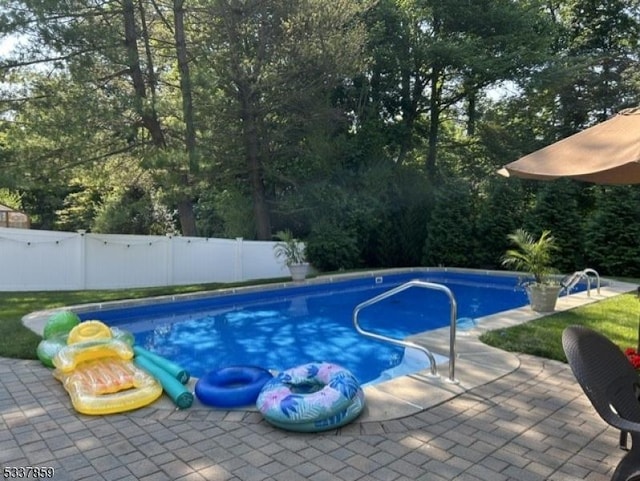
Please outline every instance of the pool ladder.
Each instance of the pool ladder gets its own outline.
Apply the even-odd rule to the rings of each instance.
[[[597,271],[590,268],[583,269],[585,270],[575,272],[566,278],[562,280],[561,284],[567,295],[569,294],[571,289],[577,285],[582,279],[586,279],[587,283],[587,297],[591,297],[591,277],[589,274],[595,275],[597,283],[597,294],[600,295],[601,282],[600,277]]]
[[[451,290],[444,285],[418,280],[412,280],[378,295],[357,305],[353,312],[353,322],[357,332],[364,336],[403,347],[416,349],[424,353],[429,360],[431,375],[438,377],[436,361],[432,353],[425,347],[410,341],[393,338],[362,329],[358,320],[358,315],[363,309],[395,295],[412,287],[418,287],[442,292],[448,296],[450,304],[450,335],[449,358],[449,376],[448,381],[452,383],[458,383],[455,377],[457,305],[455,298]]]

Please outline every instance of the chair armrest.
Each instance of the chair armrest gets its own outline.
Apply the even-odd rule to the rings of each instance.
[[[604,420],[611,425],[623,431],[634,433],[640,433],[640,423],[631,421],[620,417],[619,415],[612,411],[610,411],[608,416],[606,416]]]

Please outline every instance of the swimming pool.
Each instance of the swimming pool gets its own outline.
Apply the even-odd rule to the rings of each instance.
[[[379,274],[328,282],[314,282],[299,286],[269,287],[246,291],[239,289],[234,293],[176,301],[160,300],[150,304],[80,313],[81,319],[99,319],[108,324],[131,331],[135,336],[137,344],[180,364],[197,378],[211,370],[231,365],[256,365],[277,371],[313,361],[325,361],[337,363],[352,371],[362,384],[384,379],[384,373],[397,368],[403,361],[405,349],[361,336],[355,331],[352,320],[353,309],[360,303],[396,286],[413,279],[444,284],[454,293],[458,306],[458,318],[476,318],[523,306],[528,303],[525,292],[517,287],[518,277],[499,274],[429,270],[402,273]],[[442,292],[411,288],[362,311],[359,318],[360,325],[365,329],[391,337],[400,338],[450,325],[449,299]],[[420,367],[419,363],[404,359],[416,369]]]

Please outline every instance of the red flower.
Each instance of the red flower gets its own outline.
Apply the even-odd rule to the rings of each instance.
[[[624,350],[624,352],[627,357],[634,368],[640,370],[640,353],[638,353],[636,349],[630,347]]]

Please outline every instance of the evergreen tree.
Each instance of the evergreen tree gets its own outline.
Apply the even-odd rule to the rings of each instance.
[[[380,191],[381,203],[383,207],[383,215],[379,226],[375,227],[370,236],[370,256],[367,260],[373,265],[386,267],[409,266],[414,266],[422,264],[422,256],[430,209],[430,184],[423,174],[412,166],[396,166],[390,170],[386,186],[382,183]]]
[[[435,190],[434,201],[427,227],[427,237],[424,245],[423,264],[429,266],[470,267],[474,266],[474,254],[476,246],[476,240],[473,234],[473,201],[472,190],[467,182],[458,180],[452,180],[439,186]]]
[[[561,272],[570,273],[584,268],[584,215],[581,206],[582,191],[589,188],[586,184],[570,180],[561,179],[556,181],[542,183],[536,194],[533,207],[525,217],[525,228],[531,232],[538,234],[545,230],[549,230],[557,241],[558,249],[553,255],[553,266]]]
[[[495,177],[492,181],[488,182],[482,197],[478,203],[475,227],[475,235],[477,239],[478,248],[474,262],[474,267],[480,267],[490,269],[501,269],[501,259],[510,244],[507,236],[518,228],[522,226],[522,217],[527,205],[528,199],[519,181]]]
[[[595,269],[602,275],[640,277],[640,188],[636,186],[597,187],[596,202],[596,208],[588,219],[584,235],[585,254],[587,266]]]

